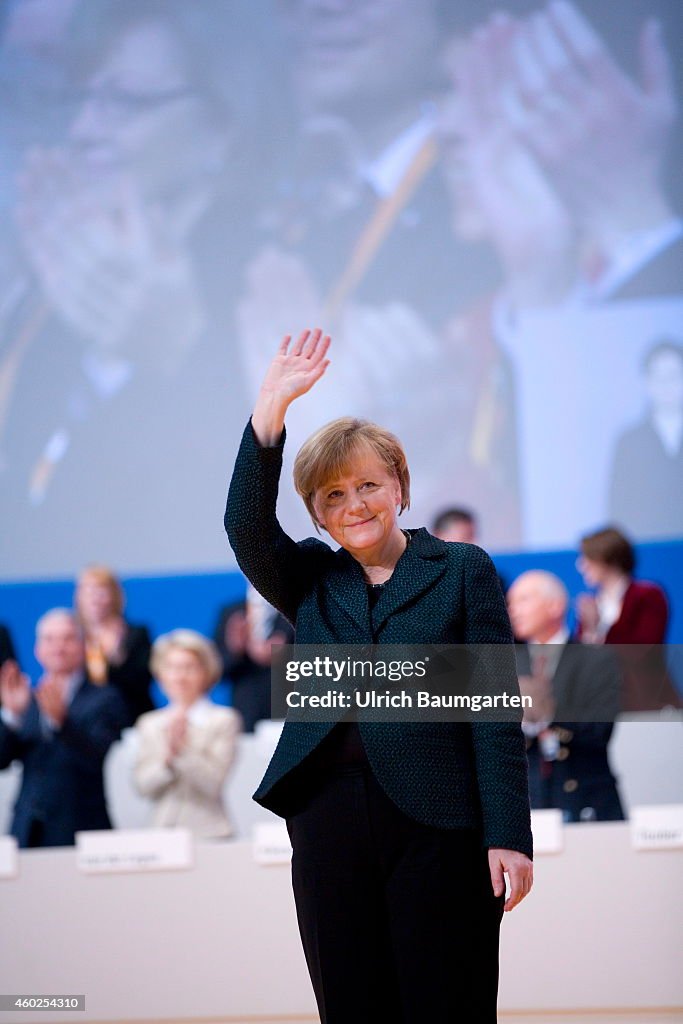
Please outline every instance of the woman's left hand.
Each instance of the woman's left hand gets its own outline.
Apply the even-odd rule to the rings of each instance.
[[[518,851],[498,848],[489,848],[488,853],[489,866],[494,894],[500,897],[505,891],[505,881],[504,874],[508,873],[510,884],[510,893],[504,905],[504,911],[512,911],[531,890],[533,883],[533,863],[526,855]]]

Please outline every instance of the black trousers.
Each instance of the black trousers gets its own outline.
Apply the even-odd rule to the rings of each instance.
[[[498,945],[504,898],[493,896],[487,857],[478,830],[445,830],[423,825],[403,814],[383,792],[368,766],[338,766],[312,787],[302,809],[286,820],[293,847],[292,878],[300,932],[322,1024],[495,1024],[497,1019]]]

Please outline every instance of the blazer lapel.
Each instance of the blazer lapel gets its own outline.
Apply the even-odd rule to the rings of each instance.
[[[430,535],[425,528],[409,531],[411,539],[395,568],[372,612],[373,631],[376,635],[385,622],[402,607],[411,604],[437,581],[446,571],[446,554],[440,541]]]
[[[395,568],[370,616],[366,581],[360,564],[347,552],[342,549],[337,551],[337,564],[328,577],[326,583],[329,596],[346,614],[353,622],[358,633],[351,642],[362,643],[372,643],[372,638],[392,614],[402,607],[411,603],[436,582],[446,570],[446,556],[440,542],[429,534],[426,529],[410,530],[411,540]]]
[[[345,549],[340,549],[336,552],[337,560],[335,567],[327,576],[326,587],[330,599],[351,619],[359,635],[353,634],[353,639],[346,642],[363,643],[372,643],[372,637],[366,584],[361,565]]]

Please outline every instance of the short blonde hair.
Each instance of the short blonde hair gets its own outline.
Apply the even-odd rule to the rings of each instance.
[[[369,421],[350,417],[342,417],[323,426],[304,442],[296,457],[293,472],[294,485],[298,494],[302,497],[317,530],[321,524],[316,517],[313,501],[316,491],[330,481],[337,478],[347,471],[355,458],[365,450],[370,449],[399,483],[401,495],[400,513],[410,506],[410,478],[405,451],[396,436],[387,430]]]
[[[121,584],[118,578],[110,568],[101,564],[92,564],[86,566],[79,574],[76,585],[76,606],[78,611],[78,589],[85,580],[91,580],[108,589],[111,597],[113,611],[118,615],[122,615],[125,603],[125,595]]]
[[[207,676],[207,691],[221,678],[223,669],[222,662],[216,645],[198,632],[188,629],[177,629],[159,637],[153,644],[150,662],[150,669],[155,678],[159,679],[163,672],[163,664],[166,657],[173,648],[192,653],[199,661],[204,669]]]

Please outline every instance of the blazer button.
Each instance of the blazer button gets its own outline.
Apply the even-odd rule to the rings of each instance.
[[[564,782],[563,786],[563,790],[567,793],[571,793],[576,791],[578,787],[578,781],[575,779],[569,779]]]
[[[569,751],[567,747],[563,747],[561,746],[558,751],[556,757],[557,761],[564,761],[569,755]]]

